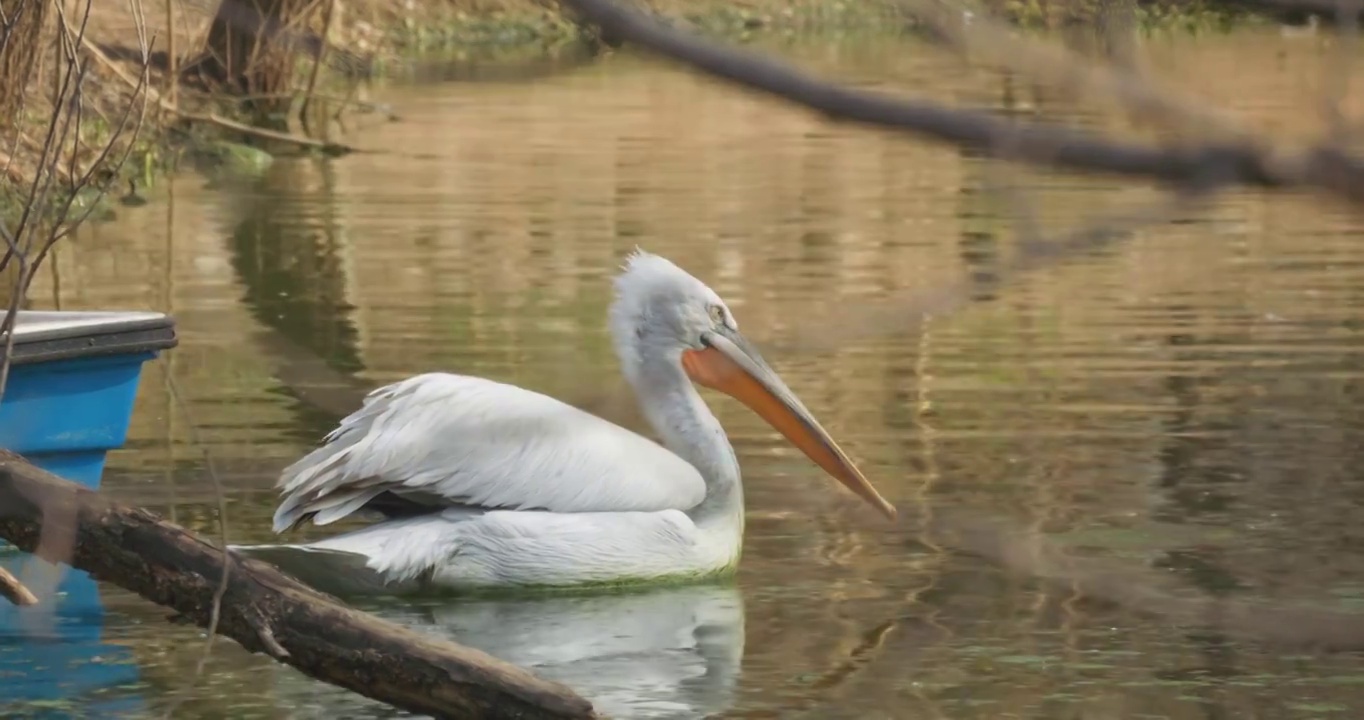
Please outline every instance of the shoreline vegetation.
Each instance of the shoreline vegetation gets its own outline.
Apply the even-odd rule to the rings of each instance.
[[[342,138],[389,110],[366,101],[366,88],[374,79],[399,74],[419,58],[492,59],[505,63],[531,61],[564,52],[593,53],[611,46],[551,0],[283,0],[117,0],[93,3],[82,0],[0,0],[13,27],[0,51],[0,92],[0,165],[5,169],[0,216],[13,222],[36,198],[34,179],[50,168],[68,191],[45,193],[48,205],[67,203],[97,219],[115,203],[142,204],[141,190],[183,163],[250,173],[262,171],[275,155],[303,152],[341,155],[358,149]],[[632,3],[703,34],[744,41],[763,36],[916,32],[915,9],[933,7],[913,0],[636,0]],[[1020,28],[1042,31],[1081,27],[1111,34],[1115,9],[1124,10],[1125,32],[1216,31],[1265,19],[1251,6],[1214,5],[1202,0],[1163,0],[1123,4],[1125,0],[975,0],[974,7]],[[57,146],[44,149],[42,139],[53,117],[60,64],[40,61],[59,49],[59,39],[83,79],[82,115]]]

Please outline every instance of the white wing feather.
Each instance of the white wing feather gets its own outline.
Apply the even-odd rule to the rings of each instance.
[[[700,503],[706,493],[703,478],[692,465],[651,440],[543,394],[482,378],[430,372],[372,391],[360,409],[343,420],[319,448],[284,470],[279,484],[285,496],[274,517],[275,532],[281,532],[311,513],[315,524],[324,525],[347,516],[386,491],[457,505],[558,512],[601,512],[686,510]]]

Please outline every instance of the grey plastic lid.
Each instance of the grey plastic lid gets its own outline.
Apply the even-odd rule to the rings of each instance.
[[[150,312],[18,311],[15,326],[12,365],[16,365],[67,359],[153,351],[175,347],[178,343],[174,319],[166,314]],[[0,355],[8,338],[0,333]],[[0,310],[0,320],[9,314]]]

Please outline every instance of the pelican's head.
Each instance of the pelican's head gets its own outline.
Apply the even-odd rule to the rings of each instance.
[[[892,520],[897,512],[870,483],[752,345],[740,334],[737,321],[723,300],[709,287],[665,258],[638,250],[629,255],[615,283],[616,296],[610,311],[610,327],[623,370],[633,383],[642,382],[641,369],[651,358],[678,363],[692,381],[734,397],[763,418],[819,466]]]

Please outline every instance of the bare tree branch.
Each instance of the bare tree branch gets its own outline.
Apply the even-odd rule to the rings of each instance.
[[[909,13],[932,29],[935,36],[966,58],[986,61],[991,65],[1026,75],[1077,98],[1085,96],[1110,97],[1122,105],[1134,120],[1156,124],[1165,129],[1185,134],[1197,133],[1245,142],[1251,137],[1233,118],[1193,98],[1159,86],[1149,78],[1139,74],[1135,67],[1110,65],[1083,58],[1061,45],[1028,39],[982,10],[974,10],[970,24],[959,21],[965,7],[948,0],[901,0]]]
[[[227,503],[223,487],[212,457],[199,434],[188,405],[180,391],[166,358],[161,358],[159,365],[174,401],[187,421],[193,443],[202,448],[207,471],[212,484],[217,505],[220,549],[224,550],[224,559],[218,583],[213,595],[204,647],[187,691],[192,689],[201,679],[211,655],[222,617],[222,603],[227,590],[231,572],[236,564],[236,557],[226,551],[228,547]],[[278,658],[286,657],[289,653],[277,644],[270,649],[272,655]],[[181,705],[183,700],[170,704],[163,717],[171,718]]]
[[[622,7],[609,0],[561,0],[610,36],[628,41],[719,78],[805,106],[839,120],[898,129],[987,153],[1004,141],[1013,149],[1015,160],[1070,170],[1149,179],[1178,186],[1213,173],[1227,178],[1230,184],[1271,188],[1299,186],[1314,187],[1355,204],[1364,205],[1364,162],[1331,145],[1322,145],[1297,155],[1282,156],[1249,142],[1220,141],[1197,147],[1159,147],[1099,138],[1085,131],[1053,123],[1016,123],[981,110],[954,109],[926,101],[902,99],[822,81],[783,63],[743,49],[731,48],[673,28],[637,10]]]

